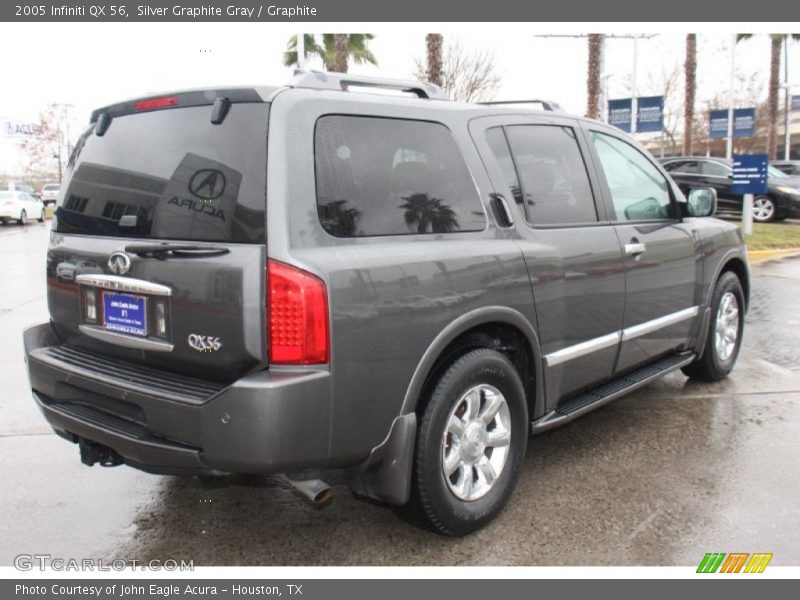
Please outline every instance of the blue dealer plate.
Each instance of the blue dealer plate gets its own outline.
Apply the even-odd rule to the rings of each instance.
[[[104,325],[106,329],[126,334],[141,336],[147,336],[146,317],[146,297],[108,292],[103,292]]]

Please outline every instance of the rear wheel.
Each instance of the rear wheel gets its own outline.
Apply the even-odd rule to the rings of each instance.
[[[757,196],[753,202],[753,220],[762,223],[768,222],[774,220],[777,216],[777,210],[774,202],[770,197],[764,196]]]
[[[21,210],[20,216],[18,220],[18,224],[22,225],[26,225],[27,223],[27,214],[25,210]]]
[[[470,352],[455,361],[437,381],[422,417],[416,445],[411,506],[433,530],[446,535],[463,536],[485,526],[501,511],[515,487],[527,443],[527,408],[523,384],[512,363],[501,353],[488,349],[479,349]]]
[[[683,372],[689,377],[710,382],[721,380],[729,374],[736,362],[741,345],[744,322],[744,296],[741,284],[737,276],[730,272],[726,272],[718,279],[712,298],[711,320],[702,358],[683,368]]]

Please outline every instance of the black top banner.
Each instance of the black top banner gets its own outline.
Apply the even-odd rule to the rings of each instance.
[[[600,2],[581,0],[537,1],[527,0],[457,1],[405,0],[398,2],[371,0],[300,0],[296,2],[245,0],[166,1],[162,0],[120,0],[87,2],[27,0],[0,4],[0,21],[53,22],[127,22],[215,22],[517,22],[521,21],[538,22],[768,22],[777,20],[787,24],[800,20],[800,3],[783,0],[760,0],[756,3],[703,0],[672,0],[665,2],[638,0],[607,0]]]

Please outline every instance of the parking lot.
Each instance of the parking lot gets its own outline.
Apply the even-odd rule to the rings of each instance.
[[[354,499],[345,487],[336,487],[333,502],[316,509],[271,478],[239,476],[210,481],[184,477],[151,476],[128,468],[87,468],[80,463],[77,447],[53,435],[30,398],[20,338],[23,327],[47,319],[43,269],[49,223],[0,227],[0,278],[4,282],[0,302],[1,357],[4,391],[0,398],[0,499],[8,517],[0,521],[0,565],[10,565],[18,553],[46,553],[59,558],[193,559],[197,565],[454,565],[696,565],[706,552],[773,552],[773,564],[797,564],[800,559],[800,480],[796,475],[800,467],[800,346],[797,342],[800,258],[753,266],[752,303],[739,364],[727,381],[711,385],[690,382],[678,372],[563,428],[531,438],[519,486],[505,512],[488,528],[461,540],[445,539],[406,523],[390,509]]]

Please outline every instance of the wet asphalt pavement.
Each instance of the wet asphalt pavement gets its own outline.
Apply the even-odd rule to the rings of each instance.
[[[696,565],[706,552],[774,552],[773,565],[800,565],[800,342],[800,258],[753,267],[752,310],[748,316],[744,350],[730,379],[714,385],[693,383],[678,372],[562,428],[531,439],[519,486],[502,516],[486,529],[462,540],[445,539],[405,523],[390,509],[354,499],[346,488],[336,487],[333,501],[321,508],[312,507],[270,478],[234,477],[213,481],[148,475],[129,468],[88,468],[80,464],[77,447],[52,434],[30,397],[22,354],[21,331],[27,325],[47,319],[43,267],[49,225],[0,226],[0,315],[2,382],[0,404],[0,496],[4,518],[0,520],[0,565],[11,565],[16,554],[46,553],[59,558],[193,559],[196,565],[629,565]]]

